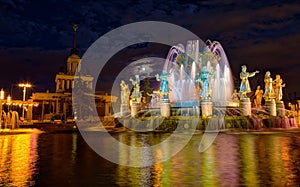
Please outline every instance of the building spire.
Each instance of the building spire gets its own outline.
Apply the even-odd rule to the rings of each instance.
[[[78,55],[78,51],[76,47],[76,34],[78,27],[77,23],[76,25],[75,23],[73,26],[74,33],[73,44],[73,48],[71,50],[71,56],[73,54]]]
[[[75,24],[73,25],[74,35],[74,39],[73,48],[76,49],[76,32],[78,28],[77,24]]]

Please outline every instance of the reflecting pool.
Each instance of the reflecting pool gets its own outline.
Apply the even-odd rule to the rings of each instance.
[[[148,167],[136,168],[118,165],[110,162],[97,155],[85,142],[79,133],[32,133],[13,135],[0,135],[0,186],[242,186],[297,186],[300,182],[300,131],[293,132],[286,131],[270,132],[248,133],[244,132],[236,133],[220,133],[210,148],[201,154],[197,151],[202,134],[195,134],[187,146],[179,153],[167,161]],[[111,134],[117,139],[130,145],[154,144],[168,137],[169,133],[135,133],[123,132]],[[124,150],[120,150],[122,162],[130,162],[134,155],[130,155]],[[145,157],[141,161],[145,162],[149,159],[156,159],[162,157],[162,152],[158,150],[150,156],[154,158]],[[171,144],[165,149],[172,149],[175,145]],[[186,134],[177,134],[179,138]],[[107,140],[103,139],[103,144]]]

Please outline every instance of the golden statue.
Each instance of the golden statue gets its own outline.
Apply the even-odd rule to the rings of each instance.
[[[241,71],[240,76],[241,81],[239,93],[240,95],[240,99],[247,98],[247,95],[246,94],[251,92],[251,90],[248,78],[251,77],[252,77],[257,73],[259,73],[259,71],[251,72],[253,73],[246,72],[247,68],[244,64],[242,67],[241,65],[242,69],[242,73]]]

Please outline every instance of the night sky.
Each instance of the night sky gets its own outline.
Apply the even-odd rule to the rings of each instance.
[[[0,0],[0,55],[1,59],[0,78],[0,86],[9,92],[22,93],[16,84],[22,81],[28,81],[34,84],[33,92],[48,90],[54,91],[55,83],[55,73],[59,71],[60,67],[65,67],[67,58],[73,43],[73,34],[72,25],[76,23],[79,27],[77,34],[77,47],[81,56],[94,41],[109,31],[122,25],[139,21],[163,21],[179,25],[195,33],[204,41],[208,39],[219,41],[225,50],[231,66],[233,74],[237,79],[241,69],[241,65],[246,64],[249,71],[261,70],[258,76],[249,80],[253,90],[258,81],[263,85],[263,77],[266,71],[270,71],[274,80],[276,73],[281,75],[287,87],[283,89],[285,101],[290,97],[294,99],[295,95],[300,96],[299,80],[300,76],[300,4],[295,1],[246,1],[240,2],[223,0],[217,1],[183,1],[178,0],[158,1],[146,0],[142,1],[134,0],[126,0],[109,2],[95,1],[79,1],[63,0],[41,1],[9,0]]]

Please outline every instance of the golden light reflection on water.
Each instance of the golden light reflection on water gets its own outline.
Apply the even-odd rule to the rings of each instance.
[[[285,137],[281,137],[280,140],[279,145],[281,149],[281,161],[285,177],[284,176],[286,186],[296,186],[294,179],[297,178],[297,177],[293,171],[295,168],[293,167],[295,167],[291,161],[292,160],[293,160],[290,155],[294,150],[291,149],[289,145],[289,144],[291,144],[291,140]]]
[[[153,172],[151,173],[155,174],[153,176],[153,185],[154,187],[158,187],[161,186],[162,182],[162,177],[161,177],[163,173],[163,163],[158,163],[153,166]],[[159,160],[161,159],[163,155],[161,154],[163,154],[161,150],[159,149],[157,150],[156,151],[156,156],[158,159]]]
[[[43,135],[33,134],[5,135],[0,136],[0,186],[26,186],[47,184],[51,186],[58,184],[65,184],[61,186],[72,186],[78,183],[83,184],[101,184],[108,186],[114,185],[119,186],[296,186],[300,179],[299,174],[300,153],[298,149],[300,145],[300,133],[296,134],[281,133],[273,134],[269,133],[263,134],[221,134],[207,151],[199,153],[197,149],[202,136],[198,135],[194,136],[187,146],[175,156],[167,160],[148,167],[136,168],[112,164],[102,159],[88,148],[78,134],[51,134],[44,133]],[[119,150],[120,163],[139,162],[149,162],[158,161],[176,145],[176,141],[171,141],[163,147],[154,151],[138,152],[134,153],[126,150]],[[116,134],[121,142],[125,142],[129,145],[144,146],[152,143],[156,144],[167,136],[163,133],[149,136],[145,133],[141,134],[124,133]],[[102,140],[105,146],[106,138]]]
[[[231,135],[221,134],[208,150],[202,153],[197,152],[198,143],[200,142],[201,136],[195,136],[185,148],[175,156],[164,162],[158,163],[150,167],[140,168],[142,169],[118,166],[118,174],[117,176],[118,184],[125,184],[131,186],[139,185],[142,186],[234,186],[256,186],[267,185],[280,186],[285,185],[292,186],[296,185],[295,180],[295,167],[292,162],[291,153],[295,150],[291,150],[291,141],[290,137],[286,137],[282,134],[279,135],[275,134],[260,135],[254,134],[239,134]],[[126,159],[122,162],[131,162],[130,156],[140,158],[134,161],[144,162],[148,161],[140,157],[144,154],[133,155],[124,151],[120,150],[121,157]],[[152,155],[153,159],[159,160],[163,157],[163,150],[156,150]],[[125,136],[123,140],[128,139],[126,140],[132,143],[140,138],[129,136]],[[177,144],[171,143],[163,149],[167,151]],[[129,180],[119,180],[125,173]]]
[[[37,162],[37,142],[38,134],[31,134],[7,135],[0,135],[0,149],[1,153],[0,164],[0,186],[29,186],[34,185],[33,175],[37,173],[36,160]]]
[[[279,186],[283,184],[286,184],[286,179],[285,181],[286,174],[283,168],[283,165],[281,157],[282,153],[282,148],[280,145],[281,140],[280,137],[276,136],[268,136],[267,147],[267,156],[268,154],[269,158],[271,161],[269,164],[270,177],[273,182],[274,187],[275,186]]]
[[[72,162],[74,165],[76,161],[77,151],[77,134],[73,133],[75,134],[72,134]]]
[[[202,165],[201,170],[201,181],[203,186],[218,186],[218,178],[216,170],[217,168],[216,163],[215,150],[215,146],[211,146],[211,147],[206,150],[208,151],[203,152],[202,156],[202,160],[201,165]]]
[[[256,158],[255,145],[256,136],[248,135],[244,135],[246,136],[242,136],[240,140],[240,155],[242,168],[241,172],[242,176],[242,180],[245,186],[257,186],[259,182],[259,179],[257,175],[257,165],[258,159]]]

